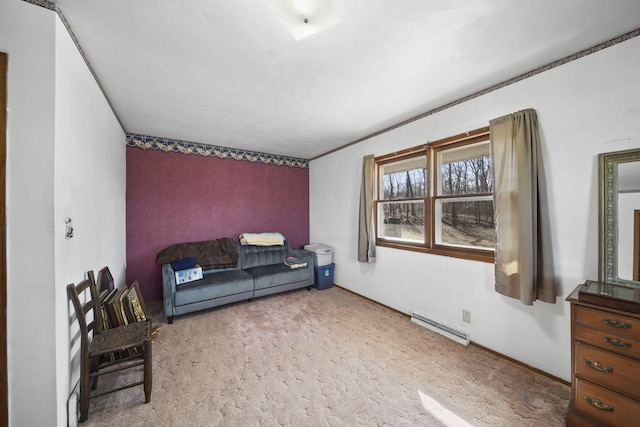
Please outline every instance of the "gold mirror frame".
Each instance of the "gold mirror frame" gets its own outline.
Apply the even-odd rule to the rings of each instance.
[[[640,148],[622,151],[599,154],[599,270],[600,281],[604,283],[613,283],[635,288],[640,288],[640,282],[618,278],[618,225],[617,221],[618,215],[618,164],[632,162],[639,162],[638,166],[640,169]]]

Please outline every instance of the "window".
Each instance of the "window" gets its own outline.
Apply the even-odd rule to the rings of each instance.
[[[493,209],[491,162],[489,141],[456,147],[456,148],[436,150],[437,166],[438,175],[437,180],[437,190],[435,196],[436,226],[435,243],[464,247],[493,248],[495,239]]]
[[[493,262],[495,234],[493,204],[493,188],[488,127],[475,131],[376,158],[378,169],[378,195],[376,203],[376,241],[377,245]]]
[[[424,155],[381,165],[380,170],[380,182],[381,200],[378,204],[380,223],[378,236],[400,241],[413,242],[424,242],[425,209],[426,185],[426,159]]]

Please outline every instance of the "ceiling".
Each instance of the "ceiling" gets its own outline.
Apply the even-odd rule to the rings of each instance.
[[[538,0],[525,2],[509,0],[331,0],[340,22],[298,42],[276,16],[268,0],[55,0],[86,56],[126,132],[307,159],[311,159],[443,105],[608,40],[640,28],[640,0]]]

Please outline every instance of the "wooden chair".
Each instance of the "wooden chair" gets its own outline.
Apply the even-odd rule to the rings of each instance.
[[[152,375],[151,326],[151,320],[136,322],[114,328],[102,329],[102,317],[99,294],[91,271],[87,278],[77,285],[71,284],[67,286],[68,295],[73,304],[80,330],[80,417],[79,422],[87,421],[90,399],[110,393],[139,385],[144,385],[145,403],[150,401],[152,385]],[[97,390],[97,381],[99,376],[143,365],[143,380],[105,390]],[[125,353],[125,357],[112,359],[109,355]],[[92,320],[87,324],[87,316],[88,312],[92,312]],[[83,293],[86,300],[83,304],[80,298]]]

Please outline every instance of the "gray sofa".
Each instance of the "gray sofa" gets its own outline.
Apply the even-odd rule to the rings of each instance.
[[[272,246],[256,246],[235,244],[237,251],[237,263],[234,267],[214,268],[203,268],[203,279],[178,285],[171,262],[164,262],[162,267],[164,312],[169,324],[173,322],[175,316],[222,305],[306,287],[309,289],[314,283],[314,260],[312,254],[300,249],[291,248],[285,239],[284,245]],[[283,263],[283,258],[294,256],[307,262],[307,266],[293,269]],[[189,244],[183,244],[181,255],[189,252]],[[166,257],[160,258],[160,253],[158,259],[166,260]]]

